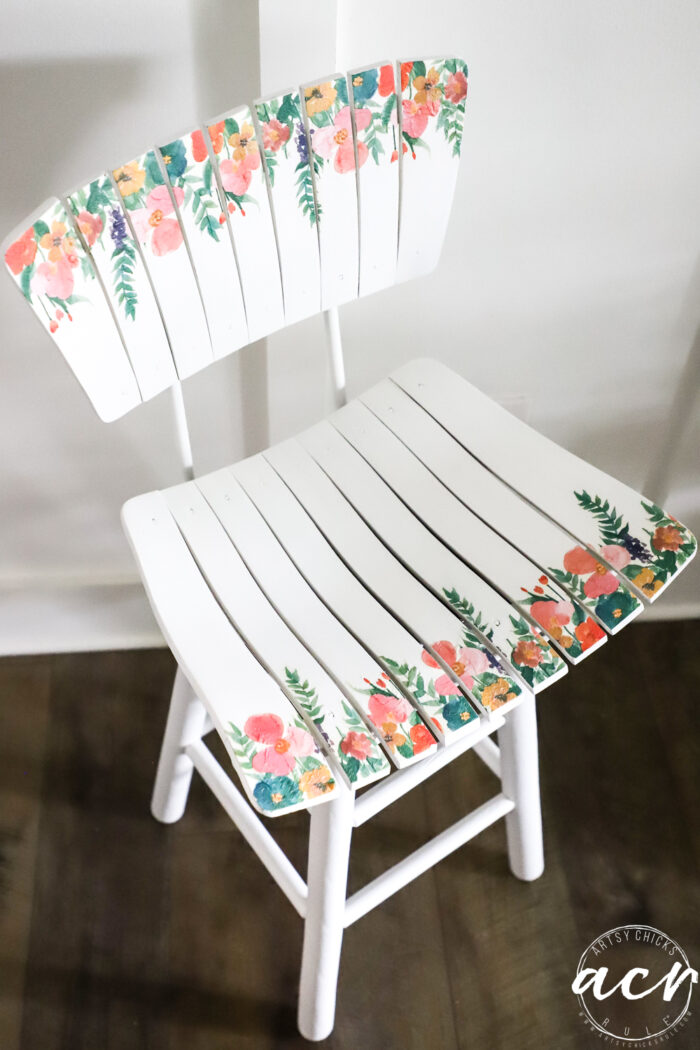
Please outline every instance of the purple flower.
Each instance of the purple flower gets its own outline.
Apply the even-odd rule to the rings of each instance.
[[[297,126],[297,131],[295,141],[299,157],[301,162],[305,163],[309,163],[308,143],[303,123],[299,122]],[[313,128],[310,133],[313,134]]]
[[[120,251],[123,247],[128,235],[126,221],[121,211],[115,208],[111,210],[110,235],[115,246],[115,250]]]

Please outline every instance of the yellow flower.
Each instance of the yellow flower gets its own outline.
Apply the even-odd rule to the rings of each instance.
[[[317,797],[333,789],[335,783],[327,766],[323,765],[320,767],[306,771],[299,779],[299,789],[310,798]]]
[[[337,96],[337,91],[331,82],[326,82],[305,89],[306,108],[309,115],[324,111],[330,108]]]
[[[517,694],[510,689],[510,684],[505,678],[499,678],[497,681],[485,687],[482,694],[481,700],[484,706],[489,710],[494,710],[511,700],[515,699]]]
[[[240,131],[231,135],[228,140],[230,147],[231,145],[233,159],[239,162],[245,159],[246,154],[254,153],[258,151],[258,147],[253,127],[249,124],[243,123],[240,128]]]
[[[439,84],[440,76],[435,68],[433,66],[425,76],[416,76],[413,82],[413,86],[415,91],[414,100],[419,105],[427,103],[429,101],[439,101],[442,89]]]
[[[663,586],[663,581],[659,579],[655,578],[653,570],[645,566],[631,581],[646,594],[644,595],[652,595]]]
[[[137,163],[133,162],[113,171],[114,177],[120,191],[122,198],[131,195],[139,191],[143,186],[145,180],[146,174],[145,170],[139,167]]]

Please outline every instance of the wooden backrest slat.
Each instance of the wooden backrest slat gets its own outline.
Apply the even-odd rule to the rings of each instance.
[[[455,57],[366,65],[346,74],[335,74],[236,109],[144,152],[134,160],[70,192],[65,205],[48,204],[3,244],[7,267],[63,353],[102,418],[113,419],[216,360],[293,322],[423,273],[436,266],[447,227],[458,167],[467,84],[465,63]],[[71,235],[58,236],[51,261],[41,257],[42,243],[54,222],[67,224]],[[61,321],[68,313],[56,288],[71,299],[71,332]]]

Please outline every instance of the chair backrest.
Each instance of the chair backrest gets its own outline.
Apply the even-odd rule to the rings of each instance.
[[[290,323],[431,270],[437,264],[447,226],[457,173],[467,86],[466,67],[461,59],[443,58],[380,64],[320,80],[237,109],[184,134],[42,206],[3,244],[5,262],[31,307],[51,334],[103,421],[113,420],[215,360]]]

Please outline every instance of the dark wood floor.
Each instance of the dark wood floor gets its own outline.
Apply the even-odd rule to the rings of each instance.
[[[255,1050],[306,1045],[295,1033],[295,1005],[302,924],[202,784],[195,780],[187,813],[179,824],[166,828],[149,817],[148,802],[174,664],[165,651],[5,659],[0,664],[0,1049],[5,1050]],[[634,625],[538,700],[547,870],[538,882],[523,885],[508,874],[501,822],[348,930],[342,962],[336,1031],[326,1045],[339,1049],[412,1048],[419,1050],[561,1050],[602,1045],[583,1028],[570,987],[579,954],[595,936],[620,923],[647,922],[679,940],[697,968],[700,959],[699,796],[700,623]],[[361,829],[356,836],[350,889],[361,885],[494,792],[495,780],[474,756],[466,755]],[[274,822],[275,833],[303,871],[308,818],[303,812]],[[700,1030],[696,1018],[670,1044],[682,1050],[700,1045]]]

